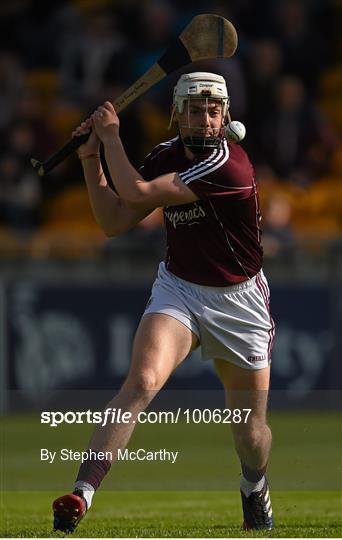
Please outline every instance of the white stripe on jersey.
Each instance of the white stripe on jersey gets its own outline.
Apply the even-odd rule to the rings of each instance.
[[[208,167],[210,168],[216,163],[223,158],[226,148],[221,144],[220,148],[215,150],[211,153],[207,159],[199,163],[188,169],[180,174],[183,181],[191,179],[193,176],[202,171],[207,171]],[[207,174],[207,172],[204,173]]]
[[[235,260],[240,267],[247,278],[247,279],[251,279],[252,276],[249,276],[247,272],[242,264],[238,258],[236,253],[230,242],[228,235],[221,220],[219,218],[216,212],[211,200],[209,198],[209,203],[211,207],[212,211],[222,230],[226,240],[229,249],[233,255]]]
[[[221,149],[218,155],[215,159],[210,159],[207,164],[202,163],[192,172],[187,171],[184,173],[179,173],[180,178],[187,184],[194,180],[201,178],[204,176],[213,172],[219,168],[228,160],[229,156],[229,151],[228,146],[226,141],[224,141]]]
[[[258,215],[258,213],[260,218],[260,211],[258,201],[257,192],[257,188],[254,175],[253,176],[253,186],[252,186],[254,189],[255,207],[256,211],[255,212],[256,223],[257,235],[258,240],[260,243],[260,228],[259,224]]]
[[[175,142],[179,137],[177,136],[171,139],[172,140],[165,141],[159,144],[161,146],[172,146],[173,142]]]
[[[251,189],[255,186],[252,186],[254,185],[241,187],[233,186],[229,186],[217,184],[216,183],[207,181],[202,179],[202,182],[215,186],[227,189],[236,190],[240,190]]]
[[[155,155],[151,157],[151,161],[157,157],[160,153],[168,149],[168,147],[166,144],[165,147],[159,149],[159,150]]]
[[[189,175],[196,171],[207,163],[212,161],[217,155],[219,151],[220,150],[216,149],[209,155],[210,156],[201,162],[192,166],[182,173],[183,177],[184,178]],[[221,153],[221,148],[220,151]]]
[[[146,155],[145,160],[151,156],[151,155],[157,148],[162,146],[164,148],[160,148],[158,152],[151,158],[151,160],[153,159],[163,151],[172,146],[172,145],[179,137],[177,136],[171,139],[172,140],[165,141],[159,144],[153,148],[152,152]],[[143,164],[142,167],[144,166]]]

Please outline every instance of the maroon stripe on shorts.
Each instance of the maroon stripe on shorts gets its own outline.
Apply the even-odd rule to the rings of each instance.
[[[271,340],[269,344],[269,360],[271,363],[271,355],[275,333],[275,324],[270,311],[269,290],[268,285],[266,279],[264,276],[260,277],[261,281],[261,282],[264,286],[267,292],[267,303],[266,303],[272,327],[270,332]]]
[[[256,283],[264,300],[265,304],[269,317],[271,325],[271,327],[268,332],[269,337],[268,346],[268,362],[270,365],[271,359],[271,354],[273,342],[274,332],[274,322],[271,316],[269,304],[269,297],[266,285],[262,280],[260,274],[257,274],[256,279]]]

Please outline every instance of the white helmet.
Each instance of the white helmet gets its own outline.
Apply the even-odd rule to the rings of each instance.
[[[192,72],[194,73],[183,74],[178,81],[173,93],[173,111],[170,124],[171,124],[174,112],[182,114],[184,110],[184,105],[187,100],[197,99],[218,100],[222,103],[222,116],[224,125],[230,117],[228,112],[230,101],[225,80],[222,76],[213,73],[201,72]],[[200,152],[208,148],[215,148],[219,146],[221,139],[221,130],[217,130],[217,134],[209,137],[197,136],[188,136],[183,138],[184,145],[188,147],[195,153]],[[189,125],[183,127],[191,127],[189,121]]]
[[[194,72],[187,74],[183,74],[178,81],[176,86],[174,87],[173,100],[173,104],[176,108],[177,112],[181,114],[184,109],[184,104],[186,100],[193,98],[201,98],[218,99],[222,100],[223,108],[223,115],[225,118],[229,107],[230,100],[225,80],[222,76],[213,73],[201,72]]]

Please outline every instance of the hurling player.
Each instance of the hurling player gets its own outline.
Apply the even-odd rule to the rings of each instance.
[[[75,137],[93,129],[89,139],[79,150],[91,205],[98,224],[108,236],[116,236],[132,228],[157,207],[163,207],[167,239],[167,251],[153,286],[150,300],[143,315],[134,340],[130,370],[121,390],[106,406],[131,411],[133,420],[145,409],[173,372],[192,350],[201,345],[203,360],[213,360],[231,409],[252,409],[247,422],[231,423],[235,446],[241,465],[240,487],[245,529],[273,529],[273,517],[266,471],[271,445],[271,432],[266,421],[266,414],[274,326],[269,307],[269,288],[262,269],[262,256],[259,203],[253,168],[244,150],[225,137],[225,126],[228,122],[229,97],[224,77],[211,73],[195,72],[181,76],[174,90],[172,120],[178,124],[178,137],[160,144],[148,155],[139,172],[130,164],[120,139],[119,119],[111,103],[106,102],[72,133]],[[96,459],[84,462],[80,467],[73,493],[59,498],[53,504],[55,529],[70,532],[90,508],[93,496],[112,464],[110,460]],[[88,448],[101,452],[112,452],[114,462],[119,449],[124,450],[136,425],[131,422],[109,424],[94,431]],[[108,186],[101,164],[99,153],[100,141],[104,146],[105,157],[117,193]]]

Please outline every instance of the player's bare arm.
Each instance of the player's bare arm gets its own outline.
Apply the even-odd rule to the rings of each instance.
[[[172,173],[161,176],[147,183],[130,163],[127,157],[119,135],[119,120],[113,106],[110,102],[105,102],[104,105],[99,107],[92,116],[96,132],[104,145],[106,161],[117,190],[121,198],[125,200],[130,207],[146,208],[168,206],[186,204],[198,200],[198,197],[186,186],[182,182],[177,173]]]
[[[94,129],[87,142],[79,148],[78,155],[82,164],[90,201],[93,213],[97,222],[107,236],[116,236],[131,229],[155,208],[149,208],[133,207],[129,205],[114,192],[108,184],[101,164],[99,150],[100,144],[100,140]],[[93,120],[89,119],[84,122],[72,133],[73,137],[78,136],[88,132],[93,126]]]

